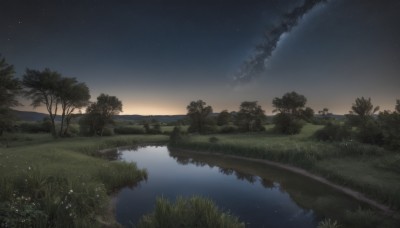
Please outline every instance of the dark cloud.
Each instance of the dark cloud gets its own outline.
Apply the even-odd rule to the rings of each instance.
[[[276,47],[283,34],[290,32],[292,28],[296,26],[301,18],[318,4],[328,0],[305,0],[301,6],[296,7],[289,12],[284,15],[279,23],[271,29],[267,29],[264,34],[263,40],[255,49],[256,53],[251,57],[243,63],[238,73],[233,78],[235,84],[245,84],[249,82],[254,78],[260,76],[265,70],[265,64],[267,60],[271,57],[272,53]]]

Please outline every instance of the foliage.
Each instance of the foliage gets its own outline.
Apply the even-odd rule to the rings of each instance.
[[[311,121],[314,115],[314,111],[310,108],[303,109],[307,101],[306,97],[299,94],[293,91],[294,92],[287,93],[282,96],[282,98],[277,97],[273,99],[274,112],[280,112],[272,119],[275,126],[274,131],[285,134],[298,134],[303,126],[303,124],[299,119],[303,119],[307,121]]]
[[[314,118],[314,110],[312,108],[308,107],[304,108],[306,109],[302,109],[301,108],[300,113],[301,118],[307,122],[312,122]]]
[[[107,214],[110,199],[108,195],[121,187],[132,186],[146,178],[146,171],[138,169],[134,163],[113,162],[88,155],[99,155],[98,150],[118,146],[130,145],[134,143],[153,142],[166,142],[166,136],[115,136],[107,139],[74,137],[61,140],[52,140],[50,135],[33,134],[31,140],[27,140],[25,135],[16,134],[17,140],[8,148],[0,151],[0,227],[104,227],[103,221],[112,222],[113,216]]]
[[[169,140],[170,144],[177,144],[181,139],[182,141],[182,135],[181,128],[176,126],[175,126],[171,134],[170,133],[170,138]]]
[[[7,64],[5,58],[0,58],[0,136],[2,135],[3,131],[9,129],[12,125],[15,118],[11,111],[11,107],[15,107],[19,104],[16,97],[20,92],[21,88],[19,79],[14,78],[15,71],[14,70],[14,66]]]
[[[102,94],[97,97],[97,101],[89,105],[86,110],[86,114],[81,118],[79,122],[82,135],[98,135],[102,136],[104,134],[104,130],[107,124],[113,124],[113,116],[119,114],[122,110],[122,103],[117,97],[104,94]]]
[[[265,118],[264,110],[262,110],[261,106],[257,104],[257,100],[253,102],[245,101],[241,103],[239,111],[236,115],[235,118],[235,123],[239,128],[241,131],[246,132],[251,132],[264,131],[265,129],[263,126],[263,122]]]
[[[43,133],[43,132],[47,133],[51,132],[51,125],[49,129],[48,123],[47,121],[43,123],[38,122],[38,123],[31,122],[33,123],[21,123],[19,126],[20,131],[26,133]]]
[[[319,140],[326,141],[342,141],[349,140],[351,137],[351,129],[349,126],[345,125],[336,124],[332,123],[328,123],[325,127],[315,132],[314,137]]]
[[[379,110],[379,106],[374,107],[372,104],[371,99],[369,98],[367,99],[363,97],[359,98],[356,98],[355,104],[352,105],[351,110],[352,108],[352,113],[357,115],[362,119],[366,118],[371,116]]]
[[[307,101],[307,100],[304,96],[297,93],[293,91],[294,92],[287,93],[282,96],[282,98],[274,98],[272,104],[273,102],[273,107],[275,108],[274,112],[284,113],[289,114],[296,116],[300,116],[300,111],[305,105]]]
[[[114,132],[117,134],[127,135],[128,134],[144,134],[145,132],[143,128],[137,127],[121,126],[117,126],[119,127],[114,128]]]
[[[327,219],[320,221],[318,224],[318,228],[338,228],[342,227],[336,220]]]
[[[351,126],[357,127],[356,138],[360,141],[364,143],[374,144],[379,145],[383,145],[383,135],[381,130],[376,120],[373,116],[375,112],[379,111],[379,106],[374,107],[372,103],[370,98],[367,99],[363,97],[356,99],[355,103],[351,107],[352,110],[349,115],[346,115],[347,123]]]
[[[210,106],[206,106],[206,102],[202,101],[203,100],[199,100],[197,101],[192,101],[187,107],[187,116],[189,117],[190,121],[190,126],[188,130],[189,132],[193,132],[206,133],[206,130],[207,120],[209,116],[212,112],[212,107]]]
[[[395,112],[391,113],[387,111],[383,111],[385,112],[381,112],[378,116],[378,121],[380,128],[382,132],[383,142],[385,146],[386,147],[390,149],[396,150],[400,150],[400,114],[399,112]]]
[[[43,104],[45,105],[50,117],[52,124],[52,133],[54,137],[57,137],[55,122],[55,118],[57,114],[58,108],[60,101],[58,93],[60,86],[61,74],[55,71],[51,71],[51,70],[47,68],[42,71],[27,69],[25,75],[24,73],[22,84],[26,88],[25,95],[32,100],[32,107],[38,107]]]
[[[61,108],[61,125],[59,135],[62,136],[67,136],[71,119],[73,116],[73,112],[77,109],[83,108],[89,104],[90,95],[89,90],[85,83],[80,83],[74,78],[66,78],[64,77],[60,79],[60,85],[62,85],[58,90],[58,95],[60,100]],[[64,127],[64,122],[65,124],[65,130]]]
[[[297,117],[287,113],[279,113],[275,115],[273,119],[273,123],[275,124],[274,131],[278,133],[288,134],[291,135],[300,133],[301,130],[304,125],[304,123],[298,118]]]
[[[155,208],[153,213],[143,216],[140,220],[137,227],[140,228],[153,228],[162,227],[167,228],[180,227],[184,228],[188,227],[204,227],[227,228],[244,227],[244,224],[240,222],[237,218],[227,213],[223,212],[210,200],[195,196],[190,198],[177,198],[175,203],[172,203],[166,199],[162,198],[157,199]]]
[[[383,145],[383,134],[381,129],[376,120],[372,119],[365,119],[361,125],[357,128],[357,132],[356,136],[359,141],[365,143],[377,145]]]
[[[232,125],[225,125],[221,127],[219,131],[221,133],[233,133],[238,131],[237,127],[236,127]]]
[[[347,211],[346,214],[346,221],[349,223],[350,227],[359,228],[374,228],[379,226],[382,222],[379,217],[374,211],[367,209],[358,208],[356,211]]]
[[[220,112],[217,117],[217,125],[219,126],[228,125],[230,123],[231,119],[231,114],[226,110],[224,110]]]

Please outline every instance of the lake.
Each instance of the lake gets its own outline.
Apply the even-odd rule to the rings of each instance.
[[[358,201],[321,183],[283,169],[259,163],[230,158],[216,155],[207,155],[170,150],[165,146],[146,146],[133,149],[118,150],[115,159],[137,163],[138,167],[146,169],[148,173],[148,178],[137,186],[132,188],[127,187],[120,190],[115,196],[115,206],[116,220],[124,226],[129,227],[137,223],[141,216],[152,211],[154,207],[156,198],[162,196],[171,200],[175,200],[177,196],[185,196],[189,197],[195,195],[201,196],[211,199],[221,208],[240,218],[240,220],[246,223],[246,227],[305,228],[317,227],[318,222],[326,217],[340,220],[344,217],[347,210],[354,210],[365,205]]]

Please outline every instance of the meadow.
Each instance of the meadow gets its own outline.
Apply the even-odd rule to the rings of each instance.
[[[0,148],[0,213],[1,227],[88,227],[117,226],[110,210],[110,195],[121,187],[134,186],[147,178],[146,171],[138,169],[134,163],[113,162],[100,157],[98,151],[103,149],[129,145],[136,145],[146,143],[167,143],[168,136],[161,135],[114,136],[105,138],[95,137],[74,137],[55,140],[48,134],[12,134],[8,136],[9,148]]]
[[[393,209],[397,211],[400,207],[400,156],[398,152],[394,151],[389,151],[377,146],[369,145],[353,141],[337,142],[326,142],[318,141],[313,138],[313,133],[324,126],[308,124],[302,130],[300,134],[294,135],[286,135],[274,134],[271,130],[271,125],[267,126],[266,132],[260,133],[221,134],[205,135],[193,135],[187,136],[173,147],[197,151],[212,152],[268,160],[292,165],[305,169],[312,173],[322,176],[340,185],[346,186],[356,190],[391,207]]]
[[[147,177],[146,170],[139,170],[134,163],[126,163],[107,160],[105,154],[98,151],[116,147],[158,143],[167,143],[169,138],[168,134],[174,129],[170,126],[161,126],[161,134],[138,134],[140,127],[119,123],[116,127],[133,128],[124,134],[99,137],[82,137],[78,136],[55,139],[49,134],[8,133],[5,137],[10,148],[0,147],[0,180],[2,188],[0,190],[0,206],[2,227],[118,227],[110,210],[110,196],[120,188],[128,186],[134,187]],[[251,133],[211,134],[207,135],[186,133],[187,127],[183,128],[183,139],[176,144],[170,146],[202,152],[215,152],[233,155],[274,161],[299,167],[339,184],[356,190],[391,207],[396,212],[400,207],[400,155],[394,151],[389,151],[382,148],[353,141],[335,142],[327,142],[317,141],[312,135],[324,126],[307,124],[298,135],[280,135],[272,131],[273,125],[265,125],[266,132]],[[168,215],[162,211],[169,207],[169,212],[183,209],[190,203],[198,203],[215,215],[225,217],[224,212],[218,210],[206,200],[197,199],[179,199],[176,205],[161,200],[157,201],[156,209],[153,214],[145,216],[139,225],[143,227],[156,227],[157,219],[167,219],[175,214]],[[354,212],[355,225],[372,219],[378,221],[377,216],[367,211]],[[320,227],[334,227],[335,221],[325,220]],[[233,221],[241,226],[234,216],[229,222]],[[190,222],[190,215],[185,218]],[[156,216],[160,212],[163,216]]]

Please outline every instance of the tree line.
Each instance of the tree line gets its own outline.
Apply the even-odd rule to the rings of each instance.
[[[266,119],[265,111],[262,108],[257,101],[245,101],[241,103],[238,112],[228,112],[226,109],[219,113],[217,117],[212,117],[212,107],[206,105],[205,101],[200,100],[196,101],[192,101],[187,107],[187,115],[190,120],[189,132],[208,133],[212,132],[215,125],[223,126],[226,131],[229,131],[230,122],[237,127],[238,131],[243,132],[259,132],[265,130],[264,126]],[[295,134],[299,133],[305,122],[311,122],[314,116],[314,110],[305,106],[307,101],[306,97],[293,91],[285,94],[281,97],[274,98],[272,102],[274,108],[273,112],[277,113],[272,120],[275,125],[274,130],[279,133],[290,134]]]
[[[12,113],[12,108],[16,106],[20,105],[16,96],[23,95],[32,101],[31,104],[34,108],[44,105],[49,115],[51,133],[55,138],[68,136],[70,123],[75,111],[86,107],[86,113],[82,119],[82,125],[88,128],[86,132],[102,135],[105,126],[112,122],[112,116],[117,114],[122,111],[122,102],[118,100],[115,96],[110,96],[106,94],[99,95],[96,102],[90,102],[91,95],[88,86],[83,82],[79,82],[75,77],[66,77],[57,72],[47,68],[41,71],[27,68],[20,81],[15,76],[14,66],[7,63],[4,58],[0,58],[0,136],[6,130],[11,128],[15,118]],[[55,119],[58,115],[62,118],[59,129],[56,128]]]

